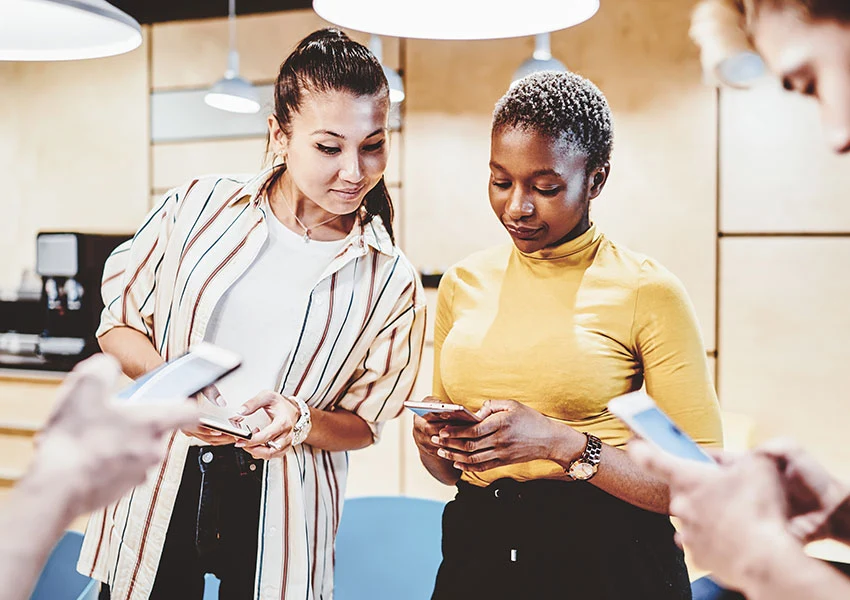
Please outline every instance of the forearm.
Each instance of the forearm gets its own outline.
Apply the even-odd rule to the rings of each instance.
[[[669,513],[669,489],[665,483],[639,468],[624,451],[603,443],[600,463],[597,472],[588,482],[592,484],[615,497],[643,509],[664,514]],[[564,431],[564,435],[557,436],[554,440],[551,458],[565,468],[564,479],[572,479],[566,472],[570,464],[580,456],[584,449],[585,436],[581,434],[580,443],[576,443],[574,435]]]
[[[131,378],[135,379],[159,366],[164,360],[154,346],[151,340],[145,335],[139,331],[130,327],[114,327],[98,338],[99,345],[104,352],[113,356],[118,360],[124,373]]]
[[[4,582],[0,589],[0,600],[15,600],[28,598],[52,548],[75,515],[69,506],[69,497],[59,487],[59,483],[39,475],[35,466],[14,489],[0,511],[0,530],[3,534],[0,538],[0,581]]]
[[[354,413],[340,409],[328,411],[311,408],[311,415],[312,427],[305,442],[314,447],[329,451],[344,451],[365,448],[373,443],[372,431],[366,421]]]
[[[782,539],[761,545],[751,553],[755,558],[751,559],[752,567],[747,570],[747,574],[741,586],[748,600],[798,600],[803,597],[809,600],[831,600],[850,597],[850,580],[826,563],[806,555],[799,543],[791,539]]]

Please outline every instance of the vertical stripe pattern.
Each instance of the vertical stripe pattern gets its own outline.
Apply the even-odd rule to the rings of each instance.
[[[391,241],[379,218],[366,225],[356,224],[339,252],[314,287],[302,318],[298,341],[289,353],[277,391],[297,396],[318,409],[343,408],[363,417],[377,439],[383,421],[398,415],[415,382],[425,331],[424,294],[415,269]],[[224,177],[204,177],[169,192],[132,239],[115,250],[105,265],[102,285],[105,308],[98,336],[115,327],[131,327],[147,335],[163,357],[175,357],[203,339],[210,316],[223,294],[250,267],[268,236],[266,201],[258,194],[269,173],[263,173],[246,182]],[[332,598],[334,540],[342,508],[348,465],[346,453],[320,450],[305,444],[266,464],[262,502],[255,598],[259,600],[295,599],[316,600]],[[169,440],[167,457],[145,482],[116,504],[91,516],[78,566],[79,571],[110,584],[114,600],[143,600],[151,593],[190,441],[179,432]]]

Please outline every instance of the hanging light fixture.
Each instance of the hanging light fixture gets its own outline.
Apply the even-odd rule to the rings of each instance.
[[[228,26],[229,30],[229,48],[226,73],[224,77],[211,87],[203,99],[206,104],[215,108],[230,112],[241,113],[257,113],[260,109],[260,103],[256,90],[250,82],[239,76],[239,56],[236,46],[235,0],[229,0]]]
[[[550,32],[535,35],[535,49],[531,57],[522,63],[514,73],[512,81],[512,85],[527,75],[540,71],[567,71],[565,65],[557,59],[553,58],[551,53]]]
[[[521,9],[508,16],[493,8],[494,0],[362,0],[313,0],[313,8],[320,17],[341,27],[383,35],[398,37],[433,39],[456,39],[460,40],[505,38],[523,36],[562,29],[584,22],[595,14],[599,7],[599,0],[523,0]]]
[[[370,35],[369,47],[370,50],[381,64],[383,70],[388,82],[390,99],[391,103],[396,104],[402,102],[405,97],[403,81],[399,73],[383,64],[382,49],[382,41],[379,35]]]
[[[140,46],[142,38],[140,25],[135,19],[103,0],[0,0],[0,60],[17,61],[54,61],[84,59],[110,56],[128,52]]]
[[[751,86],[763,77],[768,70],[759,54],[755,52],[744,28],[744,16],[738,4],[733,0],[703,0],[693,9],[689,33],[691,38],[700,48],[704,79],[712,85],[722,84],[739,88],[746,88]]]

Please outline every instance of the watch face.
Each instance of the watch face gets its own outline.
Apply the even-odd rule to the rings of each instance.
[[[594,466],[586,462],[580,461],[576,461],[570,466],[569,475],[575,479],[580,480],[586,480],[593,476],[595,472]]]

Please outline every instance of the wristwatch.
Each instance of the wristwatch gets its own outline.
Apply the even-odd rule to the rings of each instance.
[[[602,445],[600,439],[590,433],[585,433],[587,440],[584,450],[580,457],[572,462],[567,469],[567,473],[573,480],[586,481],[590,479],[596,474],[601,458]]]
[[[287,398],[299,407],[300,415],[293,427],[293,437],[292,446],[298,445],[305,441],[309,434],[312,427],[311,415],[310,410],[306,403],[296,396],[290,396]]]

